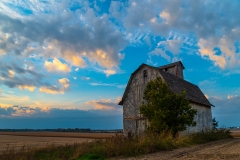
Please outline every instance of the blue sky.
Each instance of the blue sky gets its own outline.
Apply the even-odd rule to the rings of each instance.
[[[14,1],[2,0],[0,6],[0,128],[70,128],[117,129],[122,128],[122,107],[117,105],[121,98],[131,73],[143,63],[155,66],[160,66],[181,60],[185,66],[184,75],[185,79],[199,86],[210,102],[217,107],[212,108],[213,115],[219,122],[220,126],[240,126],[240,18],[240,1],[229,1],[225,0],[213,1],[207,0],[193,1],[187,0],[183,1],[175,0],[168,1],[148,0],[136,1],[132,0],[124,1],[93,0],[89,1],[79,0],[53,0],[49,1],[45,0]]]

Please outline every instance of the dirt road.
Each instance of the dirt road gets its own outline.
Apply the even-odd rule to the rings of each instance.
[[[123,158],[126,160],[196,160],[200,159],[205,160],[216,160],[220,159],[231,160],[240,160],[240,138],[233,138],[231,139],[227,139],[208,143],[196,146],[189,147],[185,148],[176,149],[172,151],[163,151],[155,153],[132,158]]]

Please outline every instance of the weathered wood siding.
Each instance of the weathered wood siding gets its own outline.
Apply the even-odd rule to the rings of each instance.
[[[139,106],[141,105],[142,101],[143,93],[147,83],[152,79],[154,79],[158,76],[160,76],[159,72],[155,69],[145,66],[138,71],[138,72],[134,74],[129,86],[126,97],[123,104],[123,125],[124,133],[127,134],[131,132],[131,133],[136,134],[140,134],[145,131],[146,123],[146,119],[142,118],[143,117],[139,112]],[[145,69],[146,71],[147,69],[147,77],[144,77],[143,73]]]
[[[193,103],[191,103],[192,108],[197,109],[197,114],[194,118],[194,121],[198,124],[195,126],[191,126],[186,129],[183,133],[184,134],[192,133],[195,132],[211,130],[213,128],[212,119],[212,112],[210,107],[207,107],[199,104]]]

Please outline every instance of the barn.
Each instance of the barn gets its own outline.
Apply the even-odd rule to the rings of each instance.
[[[161,77],[162,80],[166,82],[172,92],[177,93],[182,92],[184,89],[186,92],[186,98],[190,103],[192,108],[197,109],[197,115],[193,118],[197,123],[197,125],[193,127],[193,126],[188,127],[182,134],[186,134],[200,131],[205,130],[210,130],[213,128],[212,123],[212,114],[211,107],[213,106],[204,95],[197,85],[195,85],[185,80],[184,81],[184,76],[183,71],[185,68],[180,60],[177,62],[166,65],[158,67],[148,66],[150,65],[144,64],[140,65],[131,75],[126,88],[123,95],[122,99],[118,104],[123,106],[123,131],[125,135],[129,134],[129,133],[138,135],[142,134],[145,130],[148,124],[148,120],[140,114],[139,107],[142,103],[144,90],[146,86],[149,81],[154,79],[157,77]]]

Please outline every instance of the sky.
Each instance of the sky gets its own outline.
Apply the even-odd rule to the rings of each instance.
[[[156,67],[181,60],[185,68],[184,73],[185,80],[198,85],[208,99],[216,107],[212,107],[212,113],[221,126],[240,126],[240,4],[239,0],[230,1],[226,0],[201,0],[197,1],[187,0],[143,0],[139,1],[133,0],[121,0],[117,1],[103,0],[31,0],[27,1],[15,0],[0,0],[0,128],[40,128],[80,128],[103,129],[122,129],[122,106],[117,105],[121,99],[131,74],[143,63]]]

